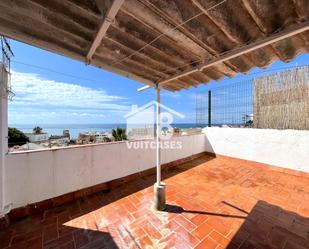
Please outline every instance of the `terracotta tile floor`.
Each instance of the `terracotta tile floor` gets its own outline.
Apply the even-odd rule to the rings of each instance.
[[[256,163],[222,157],[216,158],[205,156],[164,172],[165,181],[167,185],[167,199],[168,207],[165,212],[157,212],[152,210],[150,206],[152,200],[154,176],[146,177],[119,187],[109,192],[103,192],[45,212],[14,223],[6,230],[0,232],[0,248],[7,248],[115,248],[218,248],[260,248],[309,249],[309,178],[295,176],[273,171]]]

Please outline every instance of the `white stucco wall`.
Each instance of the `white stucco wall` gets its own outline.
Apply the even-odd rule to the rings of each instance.
[[[6,204],[13,203],[13,208],[47,199],[118,178],[144,170],[155,167],[155,149],[128,149],[125,142],[79,146],[75,147],[9,154],[5,161],[5,182]],[[244,129],[232,128],[204,128],[202,134],[177,137],[173,141],[182,141],[182,150],[162,149],[162,163],[166,163],[206,151],[228,156],[260,162],[291,169],[309,172],[309,131],[280,130]]]
[[[155,150],[151,149],[128,149],[125,142],[107,144],[89,145],[50,150],[36,151],[10,154],[6,157],[5,186],[5,191],[7,194],[7,203],[13,203],[13,208],[47,199],[84,188],[125,176],[144,170],[155,167]],[[174,140],[182,142],[182,150],[176,150],[166,149],[162,150],[162,163],[166,163],[205,151],[205,134],[176,137]]]
[[[29,139],[30,142],[37,142],[44,141],[48,140],[49,136],[47,133],[36,134],[34,133],[25,133],[25,134]]]
[[[204,128],[203,132],[206,136],[206,150],[218,154],[244,159],[250,160],[291,169],[309,172],[309,131],[291,130],[258,129],[230,128],[218,128],[212,127],[210,128]]]

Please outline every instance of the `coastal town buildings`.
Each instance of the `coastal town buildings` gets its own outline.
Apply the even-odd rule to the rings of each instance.
[[[49,137],[48,133],[25,133],[25,134],[29,139],[30,142],[34,143],[47,141],[49,138]]]
[[[79,133],[78,138],[77,136],[76,143],[79,144],[97,143],[101,143],[111,141],[112,138],[110,133],[106,132],[90,131],[87,132]]]

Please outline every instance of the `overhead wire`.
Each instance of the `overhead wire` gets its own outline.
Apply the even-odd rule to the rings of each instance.
[[[41,67],[43,66],[36,65],[29,63],[19,61],[15,60],[11,60],[11,62],[22,65],[39,69],[53,73],[61,75],[68,77],[77,79],[81,80],[86,81],[97,83],[98,81],[94,79],[87,78],[81,77],[75,75],[69,74],[62,72],[57,71],[46,67]]]
[[[228,0],[223,0],[218,3],[208,8],[204,11],[202,11],[193,16],[181,23],[177,25],[165,32],[164,32],[155,38],[151,41],[129,55],[124,57],[121,59],[110,64],[112,66],[116,65],[133,56],[138,53],[139,53],[147,47],[149,46],[162,37],[173,31],[187,23],[198,17],[202,15],[204,15],[205,11],[209,11],[217,7],[227,1]]]

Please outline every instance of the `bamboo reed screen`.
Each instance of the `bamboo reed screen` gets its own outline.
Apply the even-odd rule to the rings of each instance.
[[[284,129],[298,129],[300,130],[309,129],[309,66],[296,68],[281,72],[256,78],[253,80],[254,88],[254,96],[253,100],[254,112],[254,127],[259,128]]]

